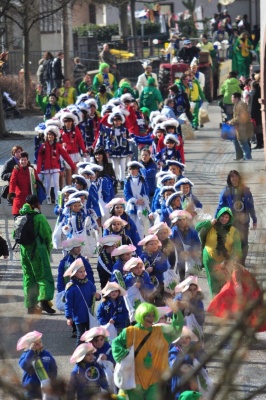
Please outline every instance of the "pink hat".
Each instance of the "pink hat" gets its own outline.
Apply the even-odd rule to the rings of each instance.
[[[28,333],[19,339],[17,343],[17,351],[31,347],[30,346],[30,345],[38,340],[42,337],[42,333],[41,333],[37,331],[33,331]]]
[[[118,290],[120,291],[120,295],[123,296],[127,295],[126,294],[126,290],[121,287],[118,283],[114,282],[107,282],[106,286],[102,289],[103,298],[104,297],[105,297],[113,291]]]
[[[161,230],[166,229],[168,232],[169,237],[172,233],[171,229],[169,227],[166,222],[161,222],[157,224],[156,224],[150,228],[149,227],[148,233],[152,234],[156,234],[157,236],[157,233]]]
[[[148,242],[153,241],[158,241],[159,246],[163,246],[162,245],[157,236],[157,235],[151,235],[153,234],[149,235],[144,238],[140,241],[139,240],[138,245],[146,245]]]
[[[84,245],[84,240],[78,237],[72,237],[62,242],[62,247],[67,251],[69,251],[76,247],[79,247]]]
[[[101,327],[96,327],[92,328],[84,333],[83,334],[80,339],[82,341],[88,342],[92,341],[95,337],[100,336],[109,337],[109,333],[108,330],[103,327],[99,326]]]
[[[172,222],[173,223],[180,219],[192,219],[192,217],[190,213],[184,210],[174,210],[169,216]]]
[[[112,224],[114,222],[120,222],[122,226],[125,226],[129,223],[128,222],[124,220],[119,217],[115,216],[112,216],[112,217],[106,220],[103,226],[104,230],[105,229],[109,228]]]
[[[128,253],[131,253],[135,251],[136,249],[136,247],[132,245],[122,245],[112,251],[111,256],[113,257]]]
[[[82,361],[85,357],[87,353],[94,353],[96,350],[91,343],[82,343],[76,348],[70,359],[70,363],[78,363]]]
[[[197,336],[193,333],[191,329],[190,330],[187,326],[183,326],[182,331],[180,336],[171,343],[175,343],[180,340],[180,338],[184,337],[185,336],[190,336],[191,340],[192,341],[194,342],[199,340]]]
[[[190,285],[193,284],[197,286],[199,291],[201,291],[201,289],[198,284],[198,277],[196,276],[192,276],[192,275],[188,277],[183,281],[175,287],[175,293],[185,292],[185,291],[189,289]]]
[[[117,244],[122,241],[122,237],[118,235],[106,235],[108,236],[103,236],[103,237],[98,239],[98,243],[102,245],[102,246],[106,245],[107,246],[112,246],[116,244]]]
[[[77,271],[82,267],[84,267],[84,266],[83,262],[81,258],[77,258],[69,267],[65,272],[63,276],[66,277],[66,276],[70,276],[70,277],[74,276]]]
[[[124,198],[113,198],[110,202],[105,205],[105,208],[112,208],[114,206],[118,204],[126,205],[127,204]]]
[[[143,269],[144,271],[144,264],[141,258],[139,257],[132,257],[131,259],[124,264],[123,269],[125,271],[129,271],[133,268],[137,266],[139,263],[142,264]]]

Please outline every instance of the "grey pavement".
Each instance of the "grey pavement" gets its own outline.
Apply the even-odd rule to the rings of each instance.
[[[250,245],[247,261],[248,268],[255,273],[260,282],[264,287],[265,275],[263,266],[266,258],[266,187],[265,164],[263,150],[257,150],[252,152],[253,161],[246,161],[234,162],[234,148],[232,142],[220,140],[220,126],[221,119],[219,107],[215,103],[209,106],[210,123],[196,133],[197,139],[185,142],[186,176],[194,182],[194,193],[202,201],[205,213],[214,214],[218,202],[219,194],[225,185],[228,172],[232,169],[236,169],[243,175],[245,183],[249,186],[253,194],[258,218],[258,227],[256,231],[250,231],[249,241]],[[65,316],[59,313],[53,316],[43,315],[37,317],[27,316],[23,304],[22,277],[18,251],[10,251],[10,261],[0,260],[0,339],[6,350],[6,356],[13,369],[21,376],[21,372],[17,366],[18,354],[15,349],[18,338],[27,331],[35,329],[43,332],[43,340],[46,347],[55,357],[57,361],[60,375],[68,379],[72,366],[68,363],[75,346],[75,339],[70,338],[71,333],[70,328],[66,326]],[[245,399],[247,395],[265,383],[264,375],[266,359],[266,333],[256,334],[257,341],[252,344],[251,349],[246,355],[235,380],[235,392],[228,396],[228,400]],[[10,150],[13,145],[20,144],[29,152],[31,161],[33,157],[34,128],[42,117],[26,117],[21,120],[7,120],[7,129],[15,133],[21,133],[21,139],[0,141],[0,166],[10,157]],[[10,249],[13,244],[12,236],[13,220],[10,207],[3,200],[0,209],[0,233],[7,238]],[[214,319],[208,317],[205,325],[206,337],[206,349],[210,348],[220,338],[225,327],[219,327]],[[208,366],[209,374],[216,380],[222,366],[221,362],[222,356],[218,355]],[[53,206],[44,205],[41,210],[47,217],[53,228],[56,219],[53,214]],[[51,263],[55,280],[57,272],[57,266],[61,257],[60,251],[53,251]],[[199,280],[205,297],[206,308],[210,299],[205,276],[203,272]],[[255,399],[266,400],[266,393],[255,397]],[[96,259],[91,259],[91,263],[94,268]]]

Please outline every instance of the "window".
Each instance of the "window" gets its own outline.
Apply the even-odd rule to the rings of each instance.
[[[61,30],[61,15],[62,15],[61,11],[60,11],[56,13],[48,16],[40,20],[40,25],[41,33],[45,33],[60,32]],[[50,0],[41,0],[40,3],[40,13],[44,14],[49,12],[53,10],[53,2]]]

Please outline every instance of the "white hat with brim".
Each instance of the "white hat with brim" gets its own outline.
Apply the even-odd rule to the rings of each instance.
[[[168,119],[167,120],[162,122],[161,124],[166,130],[167,128],[168,127],[172,126],[177,128],[179,126],[179,122],[176,120],[172,118]]]
[[[60,138],[61,134],[59,128],[55,125],[48,125],[46,129],[44,131],[44,138],[47,139],[48,133],[50,133],[54,134],[56,139],[58,140]]]
[[[166,229],[168,233],[168,237],[169,236],[173,233],[172,232],[168,225],[164,222],[159,222],[161,223],[156,224],[150,228],[149,227],[148,233],[157,235],[158,232],[164,229]]]
[[[91,98],[90,98],[86,100],[85,103],[89,109],[91,106],[93,106],[97,109],[98,109],[98,105],[95,99]]]
[[[85,178],[84,177],[84,176],[76,174],[73,174],[72,177],[73,180],[76,179],[81,181],[82,183],[83,184],[87,186],[88,184]]]
[[[113,98],[111,99],[110,99],[106,105],[109,106],[109,105],[113,107],[117,106],[122,104],[122,100],[121,102],[120,98]]]
[[[127,166],[128,168],[137,167],[140,169],[143,168],[143,165],[140,163],[136,161],[131,161],[127,163]]]
[[[166,207],[169,207],[170,206],[172,201],[176,198],[179,197],[180,199],[183,193],[179,191],[177,193],[176,191],[168,197],[165,204],[166,204]]]
[[[99,172],[103,171],[104,167],[103,169],[103,166],[93,163],[91,163],[89,167],[92,171],[99,171]]]
[[[42,333],[41,333],[37,331],[33,331],[28,333],[19,339],[17,343],[17,351],[29,348],[31,345],[42,337]]]
[[[164,139],[164,144],[167,144],[168,141],[171,141],[175,143],[179,146],[180,145],[180,141],[178,139],[176,135],[171,134],[167,134]]]
[[[177,166],[182,170],[184,170],[186,167],[186,165],[176,160],[166,160],[166,163],[168,167],[172,165],[176,165]]]
[[[85,357],[87,353],[93,353],[97,351],[91,343],[82,343],[76,348],[70,359],[70,363],[78,363],[82,361]]]
[[[69,193],[73,193],[78,191],[75,187],[71,186],[65,186],[61,191],[62,194]]]
[[[126,290],[121,287],[118,283],[114,282],[107,282],[106,286],[101,290],[103,297],[109,296],[108,295],[112,292],[118,290],[120,291],[120,295],[123,296],[125,296],[127,294]]]
[[[83,262],[81,258],[77,258],[68,268],[65,272],[63,276],[66,277],[66,276],[70,276],[70,277],[74,276],[77,271],[82,267],[84,267],[84,266]]]
[[[65,112],[61,113],[60,117],[61,125],[64,126],[64,119],[72,119],[75,126],[78,125],[78,119],[76,115],[71,112]]]
[[[112,224],[114,222],[120,222],[123,227],[127,225],[128,224],[127,221],[124,220],[119,217],[115,216],[112,216],[112,217],[106,220],[103,226],[104,229],[108,229]]]
[[[54,118],[56,117],[49,119],[45,121],[45,126],[47,127],[52,125],[53,126],[57,126],[59,128],[61,127],[61,123],[59,118]]]
[[[83,174],[91,175],[92,176],[96,176],[95,172],[89,167],[91,166],[87,166],[79,172],[81,172],[81,176]]]
[[[119,235],[108,235],[98,239],[98,243],[102,246],[112,246],[116,244],[117,244],[122,241],[122,237]]]
[[[132,102],[130,101],[134,100],[134,98],[130,93],[126,93],[122,95],[121,94],[120,98],[122,102],[128,101]]]
[[[151,123],[151,127],[153,130],[153,132],[158,131],[156,130],[161,129],[165,131],[165,127],[164,129],[161,125],[161,123],[167,120],[167,117],[162,114],[155,116],[152,121]]]
[[[165,192],[170,191],[173,193],[176,192],[173,186],[163,186],[160,191],[160,196],[162,196]]]
[[[201,291],[201,289],[198,284],[198,277],[196,276],[192,276],[192,275],[188,277],[183,281],[175,287],[175,294],[184,292],[188,290],[191,284],[193,284],[197,286],[198,287],[198,291]]]
[[[149,120],[151,123],[152,121],[156,116],[161,115],[160,111],[153,111],[150,113]]]
[[[198,341],[198,337],[193,333],[191,329],[190,330],[187,326],[183,326],[181,335],[171,343],[175,343],[178,342],[181,338],[185,336],[188,336],[192,339],[190,340],[194,342]]]
[[[125,206],[127,203],[125,199],[123,198],[113,198],[110,202],[105,205],[105,208],[111,208],[116,205],[120,204]]]
[[[156,178],[160,178],[166,175],[168,175],[168,171],[160,171],[156,174]]]
[[[102,336],[106,338],[109,337],[109,333],[108,330],[101,326],[100,327],[96,327],[92,328],[84,333],[83,334],[80,339],[81,341],[90,342],[96,337],[98,336]]]
[[[85,167],[89,165],[89,166],[93,163],[89,162],[82,161],[80,162],[79,162],[75,165],[79,168],[87,168]]]
[[[170,219],[172,223],[174,223],[178,220],[183,219],[187,219],[191,220],[192,218],[191,214],[188,212],[184,210],[174,210],[169,216]]]
[[[88,191],[84,190],[80,190],[82,191],[73,192],[75,193],[70,194],[69,199],[75,198],[79,197],[78,198],[82,196],[85,196],[87,199],[89,196],[89,195]]]
[[[73,197],[75,198],[71,198],[66,202],[65,206],[68,207],[69,207],[73,204],[77,203],[81,203],[81,198],[77,197],[78,198]]]
[[[133,257],[125,263],[123,267],[123,271],[127,271],[128,272],[139,264],[143,265],[142,266],[142,270],[144,270],[145,269],[144,264],[141,258],[139,257]]]
[[[168,180],[175,180],[176,182],[176,175],[172,174],[169,174],[169,171],[166,172],[168,173],[161,178],[161,183],[163,183]]]
[[[187,178],[184,178],[180,179],[180,180],[176,182],[175,187],[175,188],[179,188],[180,186],[184,184],[188,184],[192,187],[194,186],[193,182],[192,182]]]
[[[158,241],[159,246],[161,246],[162,245],[157,236],[157,235],[152,234],[154,235],[148,235],[142,239],[142,240],[138,242],[138,246],[139,245],[145,246],[148,242],[153,241]]]
[[[69,251],[76,247],[79,247],[84,245],[84,240],[78,237],[72,237],[62,242],[62,246],[64,250]]]
[[[136,249],[136,247],[132,245],[122,245],[112,251],[111,256],[113,257],[118,256],[120,255],[134,252]]]
[[[125,118],[123,114],[121,113],[123,112],[111,112],[113,113],[109,114],[107,121],[109,125],[112,125],[113,123],[113,121],[115,117],[119,117],[121,120],[123,125],[124,121],[125,123]]]

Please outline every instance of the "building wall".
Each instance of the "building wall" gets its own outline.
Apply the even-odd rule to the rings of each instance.
[[[265,145],[266,143],[266,71],[265,67],[266,59],[266,4],[265,0],[260,0],[261,14],[260,14],[261,36],[261,62],[261,103],[262,119],[263,129],[264,143]],[[266,145],[264,147],[265,169],[266,167]]]

